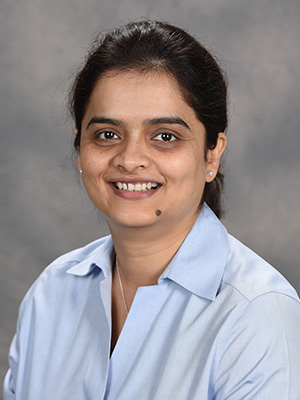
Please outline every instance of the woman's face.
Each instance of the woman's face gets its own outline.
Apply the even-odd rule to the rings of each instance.
[[[214,179],[207,173],[211,169],[216,175],[219,159],[209,162],[215,154],[216,150],[209,150],[205,160],[205,128],[197,118],[194,111],[184,100],[176,81],[166,73],[150,72],[146,74],[134,71],[105,74],[98,82],[93,91],[83,120],[78,165],[82,170],[82,178],[87,191],[95,206],[106,216],[109,225],[135,227],[148,226],[159,223],[172,223],[180,222],[193,223],[198,213],[205,182]],[[156,210],[161,210],[161,215],[157,217]]]

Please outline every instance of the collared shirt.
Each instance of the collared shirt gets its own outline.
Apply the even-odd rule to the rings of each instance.
[[[111,237],[103,238],[59,258],[46,269],[28,292],[20,307],[17,331],[10,349],[9,359],[10,367],[4,382],[4,399],[29,400],[133,400],[190,400],[223,399],[300,400],[300,303],[296,292],[276,270],[230,235],[208,207],[205,204],[195,224],[171,262],[159,279],[157,285],[139,288],[118,341],[110,358],[111,326],[111,298],[112,266],[115,255]]]

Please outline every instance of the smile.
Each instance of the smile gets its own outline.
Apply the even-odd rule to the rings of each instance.
[[[154,190],[158,188],[159,184],[157,183],[152,182],[144,183],[137,183],[135,184],[131,183],[127,183],[117,182],[116,181],[115,186],[117,189],[129,192],[146,192],[150,190]]]

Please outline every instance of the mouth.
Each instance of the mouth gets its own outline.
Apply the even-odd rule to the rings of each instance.
[[[161,185],[155,182],[151,182],[133,183],[117,182],[113,182],[114,187],[119,190],[129,192],[146,192],[155,190]]]

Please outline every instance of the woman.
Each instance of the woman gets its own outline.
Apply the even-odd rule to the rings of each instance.
[[[10,367],[5,380],[4,399],[189,399],[300,399],[300,303],[295,291],[276,270],[228,234],[220,221],[223,177],[219,169],[221,157],[226,145],[227,109],[225,80],[215,60],[195,39],[179,28],[159,22],[143,21],[124,26],[106,34],[93,47],[82,70],[76,78],[71,93],[71,108],[75,121],[75,147],[78,154],[78,170],[88,194],[95,205],[106,217],[111,235],[61,257],[51,264],[30,289],[21,305],[17,333],[10,348]]]

